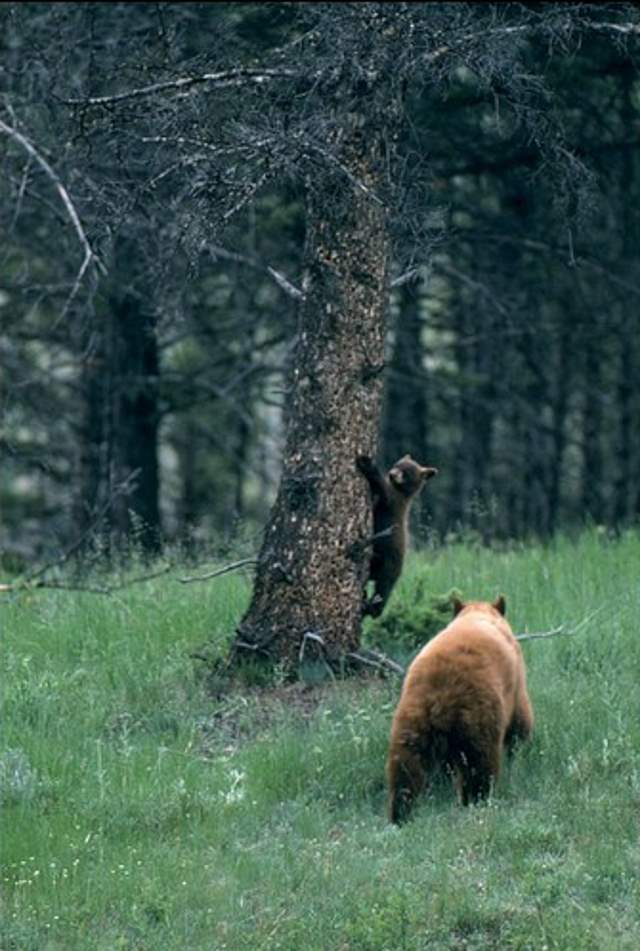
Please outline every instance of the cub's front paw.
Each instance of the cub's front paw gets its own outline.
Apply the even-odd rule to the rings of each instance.
[[[375,470],[375,466],[370,456],[366,455],[357,455],[356,463],[361,472],[366,475],[370,474],[371,472]]]

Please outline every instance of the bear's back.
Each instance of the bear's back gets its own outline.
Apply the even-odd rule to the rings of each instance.
[[[465,610],[423,648],[410,665],[403,687],[401,709],[405,719],[419,723],[426,719],[443,730],[450,729],[453,722],[461,716],[471,716],[480,708],[501,709],[504,716],[508,715],[514,704],[519,685],[520,667],[520,648],[504,618],[493,617],[481,610]]]

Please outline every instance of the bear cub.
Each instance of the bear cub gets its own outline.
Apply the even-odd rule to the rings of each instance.
[[[389,819],[398,824],[406,819],[417,796],[427,789],[430,774],[439,766],[451,773],[460,803],[467,805],[487,796],[500,773],[503,747],[510,752],[517,741],[527,739],[533,730],[533,713],[527,690],[525,668],[521,648],[504,616],[505,600],[501,595],[494,603],[453,601],[455,616],[452,622],[421,650],[408,669],[392,724],[387,767],[389,790]]]
[[[371,489],[373,501],[374,540],[368,579],[374,582],[374,596],[364,600],[363,615],[379,616],[384,609],[393,588],[401,573],[408,540],[408,516],[411,503],[420,491],[426,481],[437,474],[437,468],[420,465],[408,455],[400,458],[385,475],[369,456],[361,455],[357,457],[357,466],[368,482]]]

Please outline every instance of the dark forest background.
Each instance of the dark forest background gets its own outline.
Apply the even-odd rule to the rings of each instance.
[[[312,29],[331,28],[360,4],[24,4],[0,6],[0,552],[9,570],[83,540],[104,554],[131,542],[152,553],[169,542],[199,549],[247,538],[254,548],[277,489],[305,227],[296,145],[281,118],[297,95],[295,80],[280,86],[270,102],[223,87],[197,98],[189,92],[87,108],[88,99],[253,62],[286,44],[288,62],[313,54],[303,41]],[[613,529],[636,523],[640,512],[640,88],[637,58],[625,38],[592,31],[569,49],[555,48],[553,30],[528,42],[526,57],[545,83],[514,111],[508,82],[502,91],[467,65],[411,90],[397,153],[408,173],[402,197],[411,227],[396,243],[387,350],[380,459],[388,465],[406,452],[440,470],[415,512],[414,534],[423,541],[470,533],[486,542],[550,535],[591,522]],[[496,4],[500,29],[516,15],[562,17],[573,4]],[[478,14],[470,4],[427,4],[439,13],[434,31]],[[598,4],[599,16],[611,19],[624,11],[622,4]],[[417,4],[396,4],[399,18]],[[535,94],[546,104],[537,118]]]

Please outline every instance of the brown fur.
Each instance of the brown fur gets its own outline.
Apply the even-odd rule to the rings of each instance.
[[[389,819],[397,823],[406,819],[416,796],[426,789],[430,773],[438,766],[443,766],[452,774],[460,802],[465,805],[487,796],[500,773],[503,747],[511,750],[517,740],[527,738],[533,729],[533,713],[527,691],[525,667],[520,647],[503,615],[505,608],[504,597],[491,604],[484,602],[454,602],[455,619],[422,649],[409,667],[392,724],[387,769],[389,788]]]
[[[407,454],[384,475],[369,456],[358,456],[357,466],[369,482],[373,497],[374,536],[373,551],[370,566],[369,580],[374,581],[374,595],[368,602],[365,597],[363,615],[380,616],[401,572],[408,541],[408,516],[411,503],[427,480],[437,474],[437,469],[420,465]]]

